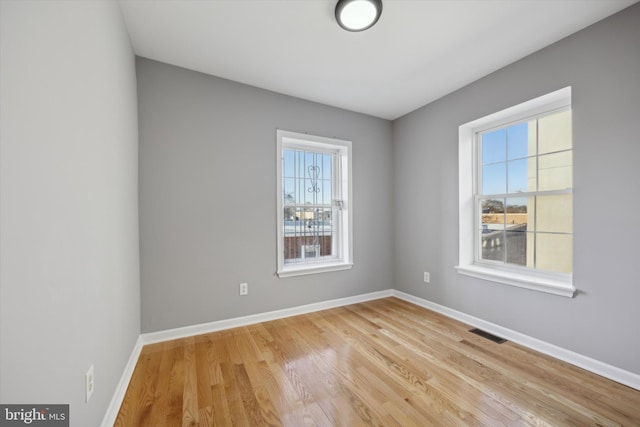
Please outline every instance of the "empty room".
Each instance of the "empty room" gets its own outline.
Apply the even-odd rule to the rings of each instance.
[[[636,426],[640,425],[640,138],[640,2],[629,0],[0,0],[0,425],[95,426]]]

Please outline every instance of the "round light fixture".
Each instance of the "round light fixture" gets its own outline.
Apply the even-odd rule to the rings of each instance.
[[[382,11],[382,0],[339,0],[335,9],[335,16],[338,23],[342,28],[348,31],[356,32],[365,30],[373,26],[378,20]]]

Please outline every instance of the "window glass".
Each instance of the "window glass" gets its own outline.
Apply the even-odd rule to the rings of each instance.
[[[572,196],[568,194],[563,194],[559,195],[537,196],[536,230],[542,232],[571,233],[573,228],[572,220],[573,216],[572,201]]]
[[[541,115],[537,118],[510,124],[499,129],[493,129],[479,134],[477,139],[480,146],[479,176],[481,184],[476,208],[480,214],[478,236],[478,260],[560,272],[565,272],[571,267],[567,257],[572,254],[572,196],[570,192],[572,184],[571,117],[570,110]],[[551,249],[552,244],[560,245]]]
[[[529,158],[524,158],[517,160],[509,161],[507,165],[508,169],[507,180],[508,178],[508,193],[512,193],[525,192],[529,190],[529,184],[531,179],[535,180],[536,171],[535,170],[535,162],[531,162]],[[529,166],[533,166],[531,170]]]
[[[530,123],[526,122],[511,127],[507,129],[508,145],[508,160],[518,159],[530,156],[531,155],[535,155],[535,143],[531,146],[529,142],[529,131]]]
[[[568,150],[572,149],[572,138],[571,111],[567,110],[559,113],[552,114],[542,117],[538,121],[538,130],[539,134],[538,141],[538,148],[539,154]]]
[[[278,273],[280,277],[346,268],[351,267],[351,216],[349,200],[350,190],[349,181],[341,178],[349,178],[350,158],[350,142],[283,131],[278,131],[279,166],[278,193]]]
[[[486,195],[497,194],[502,194],[506,193],[506,162],[501,162],[499,163],[484,165],[482,169],[482,194]]]
[[[536,265],[539,269],[562,273],[572,273],[572,256],[573,258],[572,236],[568,234],[558,234],[536,233],[536,244],[537,248],[536,255]]]
[[[332,242],[335,232],[332,222],[333,215],[332,194],[333,178],[331,174],[332,154],[300,149],[285,149],[283,157],[283,199],[285,207],[283,216],[284,224],[284,264],[295,263],[307,263],[333,256],[333,247]],[[287,173],[293,173],[293,177],[287,177]]]
[[[567,189],[572,187],[572,175],[573,171],[572,164],[572,151],[564,151],[552,154],[548,154],[539,156],[538,161],[539,165],[538,170],[539,174],[538,185],[540,191],[559,190]]]
[[[482,135],[482,163],[486,165],[487,164],[506,161],[506,129],[500,129],[495,131],[486,133]]]

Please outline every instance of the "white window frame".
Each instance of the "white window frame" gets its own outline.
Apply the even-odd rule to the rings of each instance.
[[[349,269],[353,267],[353,242],[352,175],[352,142],[338,139],[305,134],[282,130],[277,130],[277,259],[277,274],[279,278],[320,273]],[[340,204],[340,209],[333,210],[338,214],[332,220],[334,231],[332,245],[336,255],[325,260],[321,259],[308,263],[285,264],[284,253],[284,213],[282,164],[283,160],[283,153],[285,148],[294,148],[311,151],[332,153],[336,155],[332,178],[334,190],[335,203]]]
[[[464,124],[459,127],[459,264],[455,267],[460,274],[504,284],[572,298],[576,291],[573,282],[573,275],[541,271],[528,268],[515,268],[508,265],[499,265],[478,262],[477,250],[478,244],[477,240],[476,197],[477,193],[478,159],[476,136],[479,132],[495,127],[499,127],[554,111],[571,107],[571,86],[556,91]]]

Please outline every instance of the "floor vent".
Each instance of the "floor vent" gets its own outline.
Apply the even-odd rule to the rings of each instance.
[[[490,340],[499,344],[506,342],[507,340],[487,332],[480,329],[475,328],[468,331],[470,332]]]

